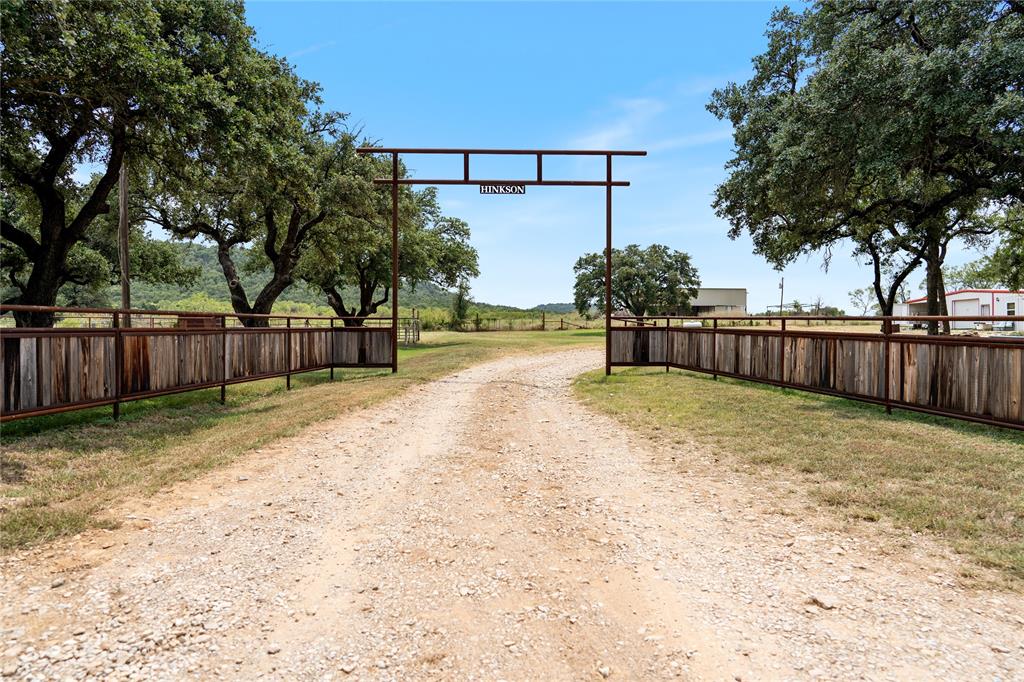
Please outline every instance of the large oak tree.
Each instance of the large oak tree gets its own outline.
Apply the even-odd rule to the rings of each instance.
[[[352,136],[339,129],[341,115],[314,113],[290,119],[300,122],[300,128],[266,135],[264,147],[257,146],[231,157],[214,154],[205,174],[169,181],[155,177],[147,208],[149,219],[182,239],[207,239],[216,245],[219,262],[234,311],[246,326],[266,326],[266,319],[247,316],[269,314],[279,296],[297,280],[297,269],[317,230],[342,219],[361,195],[360,180],[353,174],[359,167]],[[253,255],[246,263],[251,270],[269,269],[270,276],[257,292],[245,291],[236,259],[239,246],[249,246]]]
[[[1024,199],[1024,7],[1014,0],[837,0],[817,3],[799,15],[787,9],[776,11],[768,30],[769,48],[754,60],[755,75],[745,84],[732,84],[714,93],[709,110],[734,124],[735,156],[728,164],[729,176],[716,191],[715,208],[732,223],[731,236],[750,233],[757,252],[779,267],[808,252],[829,252],[841,242],[852,240],[856,253],[873,264],[878,302],[888,313],[900,285],[920,262],[928,269],[928,313],[939,314],[943,300],[941,268],[951,242],[982,243],[998,230],[999,219]],[[885,286],[883,273],[895,274]]]
[[[182,1],[178,0],[10,0],[4,3],[0,95],[0,130],[4,139],[0,159],[5,209],[0,233],[5,243],[5,255],[19,260],[17,269],[6,269],[15,295],[5,302],[47,306],[55,304],[62,285],[82,281],[82,244],[98,216],[110,211],[109,199],[126,154],[141,162],[157,162],[163,172],[173,173],[195,161],[198,141],[213,130],[244,129],[252,122],[244,98],[237,94],[260,75],[249,68],[263,57],[252,45],[253,32],[245,23],[242,2],[235,0]],[[48,313],[16,314],[18,325],[50,326],[54,318]],[[100,169],[93,182],[81,182],[81,171],[91,167]]]
[[[701,282],[688,254],[658,244],[644,248],[634,245],[612,250],[612,310],[626,310],[635,317],[653,314],[684,314],[690,310],[690,300],[696,297]],[[603,253],[589,253],[579,258],[574,267],[576,278],[574,293],[575,306],[581,315],[587,315],[593,308],[603,306],[605,295],[605,258]]]

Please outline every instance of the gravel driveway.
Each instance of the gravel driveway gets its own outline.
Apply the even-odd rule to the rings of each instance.
[[[576,350],[494,361],[409,391],[388,403],[323,423],[244,458],[235,465],[118,510],[124,526],[113,532],[96,531],[4,560],[0,662],[5,679],[598,679],[1024,679],[1024,601],[1018,595],[958,588],[954,563],[929,550],[924,537],[894,554],[869,533],[839,532],[827,516],[782,514],[773,493],[693,447],[660,445],[586,409],[571,398],[570,378],[603,362],[600,351]]]

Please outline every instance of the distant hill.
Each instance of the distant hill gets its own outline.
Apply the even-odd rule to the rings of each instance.
[[[531,309],[535,311],[548,313],[567,314],[575,311],[575,305],[571,303],[547,303],[545,304],[538,305]]]
[[[200,274],[196,282],[189,287],[161,284],[153,284],[137,281],[132,283],[132,307],[137,308],[168,308],[172,303],[190,299],[207,302],[229,303],[227,289],[214,246],[192,243],[172,242],[174,248],[180,250],[182,260],[187,266],[199,268]],[[413,291],[403,287],[400,291],[400,302],[403,308],[435,308],[450,309],[454,293],[431,283],[419,283]],[[544,304],[528,310],[515,307],[474,301],[472,307],[481,313],[568,313],[574,311],[572,304]],[[296,283],[285,290],[279,299],[281,303],[289,302],[321,307],[327,306],[322,293],[301,283]],[[269,278],[267,269],[251,273],[246,266],[249,255],[243,248],[236,257],[241,283],[252,298]],[[119,284],[108,288],[106,305],[116,306],[120,293]],[[342,295],[353,301],[357,294],[355,288],[342,289]]]
[[[158,306],[161,302],[176,301],[199,295],[218,300],[229,301],[225,280],[213,246],[191,243],[171,242],[181,252],[183,261],[187,266],[200,268],[200,276],[190,288],[164,284],[151,284],[137,281],[132,283],[132,305],[137,308],[150,308]],[[417,286],[415,291],[400,290],[402,305],[420,307],[450,307],[452,293],[426,282]],[[251,273],[246,266],[249,255],[243,248],[236,257],[241,282],[250,297],[254,297],[270,276],[267,269]],[[326,304],[322,293],[301,283],[296,283],[285,290],[279,300],[321,306]],[[119,286],[110,286],[108,293],[111,305],[119,299]],[[341,292],[351,300],[356,294],[355,287]]]

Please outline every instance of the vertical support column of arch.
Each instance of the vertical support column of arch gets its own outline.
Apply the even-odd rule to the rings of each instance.
[[[398,369],[397,351],[398,347],[398,312],[399,298],[398,291],[399,283],[398,226],[399,222],[398,191],[399,167],[398,152],[393,152],[392,157],[392,237],[391,251],[392,271],[392,311],[391,320],[392,326],[391,337],[392,373],[396,373]]]
[[[611,374],[611,325],[612,303],[612,287],[611,283],[612,267],[612,154],[607,154],[606,159],[606,232],[605,268],[605,309],[606,355],[605,368],[606,376]]]

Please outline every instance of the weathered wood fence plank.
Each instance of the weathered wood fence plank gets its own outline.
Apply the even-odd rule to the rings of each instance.
[[[4,328],[0,346],[2,418],[52,412],[113,402],[333,367],[391,367],[391,329],[382,327],[348,328],[307,327],[229,328],[205,326],[194,329],[145,328],[65,329],[16,330]],[[116,350],[117,338],[122,342],[120,367]],[[117,379],[120,378],[120,392],[117,396]]]
[[[958,417],[971,418],[1018,427],[1024,424],[1024,340],[975,337],[933,337],[905,334],[890,334],[888,372],[886,376],[885,337],[831,332],[774,331],[675,327],[613,327],[611,331],[611,365],[666,366],[770,383]]]

